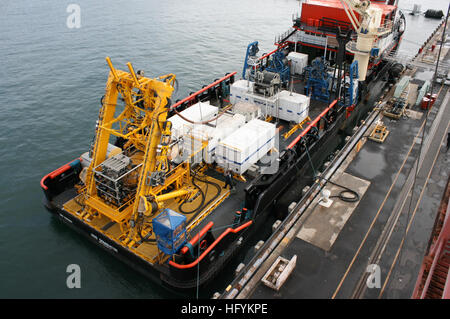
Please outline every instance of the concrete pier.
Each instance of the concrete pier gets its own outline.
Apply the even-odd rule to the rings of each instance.
[[[412,77],[413,95],[404,115],[396,120],[384,117],[381,112],[373,112],[368,119],[374,123],[366,128],[366,133],[355,140],[350,152],[330,177],[333,184],[322,181],[322,189],[307,199],[299,197],[298,204],[291,214],[298,216],[275,231],[272,242],[268,241],[259,250],[252,264],[247,265],[229,287],[234,291],[232,296],[225,290],[221,298],[377,298],[410,298],[412,293],[428,242],[440,201],[449,177],[449,153],[446,146],[450,120],[450,88],[443,83],[434,86],[437,99],[429,112],[412,103],[417,95],[417,88],[425,82],[423,74],[433,71],[433,61],[428,61],[431,55],[425,48],[438,42],[442,34],[442,24],[422,52],[415,57],[416,64],[404,74]],[[261,279],[280,256],[288,260],[296,254],[299,258],[295,268],[279,290],[275,291],[261,283]],[[390,133],[382,144],[367,139],[377,120],[382,120]],[[343,190],[342,185],[357,192],[360,199],[356,202],[346,202],[336,196]],[[319,204],[324,190],[330,190],[333,202],[329,208]],[[450,62],[450,55],[447,49],[440,61]],[[334,167],[330,162],[323,174]]]

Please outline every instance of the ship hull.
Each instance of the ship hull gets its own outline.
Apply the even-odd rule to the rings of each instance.
[[[144,275],[156,283],[163,284],[161,280],[161,272],[156,269],[155,266],[140,257],[117,243],[98,231],[74,216],[63,209],[58,207],[53,204],[46,198],[44,198],[43,202],[48,211],[56,218],[80,234],[86,237],[90,241],[106,251],[135,270]]]
[[[234,236],[230,241],[231,242],[218,261],[207,266],[202,264],[202,270],[199,280],[191,274],[181,272],[177,275],[173,275],[167,265],[154,265],[145,260],[74,216],[50,200],[44,198],[45,207],[57,218],[98,246],[156,283],[177,291],[194,289],[197,285],[204,286],[211,282],[224,268],[240,250],[241,245],[236,242],[241,236],[244,243],[254,236],[266,222],[278,209],[277,202],[284,193],[288,193],[288,187],[298,179],[302,179],[301,188],[312,182],[312,171],[307,154],[303,154],[295,160],[295,166],[291,166],[277,173],[277,178],[260,196],[254,212],[254,224],[247,230]],[[338,133],[345,128],[345,115],[341,114],[330,129],[315,143],[311,146],[310,155],[315,166],[320,167],[321,163],[335,150],[342,140],[342,134]],[[221,206],[219,206],[216,213],[220,213]]]
[[[75,185],[79,182],[78,171],[69,163],[56,171],[63,172],[63,177],[56,176],[51,185],[46,185],[45,176],[41,182],[45,194],[44,203],[46,208],[57,218],[84,236],[89,240],[118,259],[156,283],[174,291],[184,291],[206,286],[217,277],[241,250],[243,243],[252,242],[255,238],[265,240],[261,238],[262,229],[270,229],[273,220],[286,218],[289,213],[287,208],[292,201],[298,200],[302,189],[306,186],[312,184],[317,172],[343,142],[346,136],[351,135],[352,129],[364,119],[382,93],[383,85],[379,85],[381,77],[386,73],[388,66],[383,63],[373,68],[372,73],[359,94],[360,99],[351,112],[342,106],[336,107],[334,118],[320,136],[315,139],[308,141],[307,151],[297,146],[291,149],[286,148],[280,159],[280,170],[268,178],[261,175],[249,183],[245,188],[246,195],[245,204],[252,211],[251,219],[252,225],[238,232],[229,234],[220,244],[221,254],[212,258],[211,254],[197,266],[187,269],[177,268],[167,263],[159,264],[154,264],[143,258],[125,246],[84,222],[74,214],[70,213],[63,208],[64,203],[76,196]],[[211,97],[217,96],[217,92],[223,93],[220,84],[205,88],[205,94]],[[214,210],[213,215],[226,213],[227,208],[219,206]],[[181,107],[187,107],[189,100],[185,103],[181,101]],[[227,85],[235,81],[231,77]],[[398,37],[395,47],[400,39]]]

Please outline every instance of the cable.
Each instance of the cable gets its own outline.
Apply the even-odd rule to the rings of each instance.
[[[195,183],[196,175],[198,173],[194,172],[192,178],[192,183],[194,186],[194,187],[198,189],[201,195],[202,199],[199,205],[194,209],[190,211],[184,211],[182,207],[183,205],[187,203],[187,201],[185,200],[180,204],[178,208],[181,213],[186,215],[188,214],[197,213],[202,210],[201,209],[204,203],[206,197],[204,193],[200,187]]]
[[[195,173],[194,172],[192,182],[195,187],[200,191],[202,198],[202,200],[199,206],[195,209],[189,212],[185,211],[183,211],[182,206],[187,202],[185,201],[179,205],[179,209],[181,213],[186,214],[190,214],[195,213],[195,215],[191,218],[194,218],[206,207],[220,195],[221,191],[221,186],[218,184],[214,182],[210,181],[206,179],[202,179]],[[205,203],[206,195],[208,188],[208,184],[210,184],[215,187],[217,191],[215,195],[209,200]],[[194,179],[195,179],[204,183],[207,184],[206,192],[203,192],[201,188],[196,184],[195,183]]]
[[[140,239],[140,243],[149,243],[154,244],[156,243],[156,239],[150,238],[149,240],[149,238],[153,233],[153,231],[149,231],[147,235],[143,236],[142,235],[142,230],[144,222],[144,218],[142,218],[140,224],[140,229],[138,229],[137,233],[141,240]]]
[[[314,177],[320,178],[336,186],[343,188],[344,190],[339,193],[338,195],[330,196],[330,198],[338,198],[345,202],[357,202],[361,199],[360,198],[359,194],[355,191],[345,186],[336,183],[317,174],[316,172],[311,158],[309,152],[307,145],[304,142],[305,149],[307,153],[310,163],[311,166],[313,170]],[[353,194],[353,197],[348,197],[343,194],[348,193]],[[322,195],[323,197],[323,192]]]
[[[359,194],[355,191],[347,187],[336,183],[332,181],[321,176],[317,176],[317,177],[327,181],[328,182],[336,186],[343,188],[344,190],[339,193],[338,195],[330,196],[330,198],[338,198],[345,202],[350,202],[350,203],[354,202],[358,202],[360,199],[360,198]],[[345,193],[349,193],[354,195],[352,197],[346,196],[344,196]]]
[[[216,195],[211,198],[208,202],[206,202],[202,208],[202,209],[207,206],[220,195],[221,191],[221,186],[215,182],[209,181],[206,179],[204,180],[200,179],[197,175],[197,179],[205,183],[213,185],[216,189],[217,191]]]

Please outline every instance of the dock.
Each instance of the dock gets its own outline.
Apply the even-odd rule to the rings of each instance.
[[[289,217],[276,225],[272,234],[259,249],[250,262],[243,266],[224,291],[215,296],[221,299],[293,299],[313,298],[324,299],[411,298],[428,244],[441,199],[449,178],[449,153],[447,149],[447,138],[450,120],[450,89],[444,82],[431,84],[437,97],[429,109],[424,109],[415,103],[418,88],[425,83],[424,74],[429,74],[438,59],[438,54],[430,49],[437,50],[444,28],[443,22],[405,70],[403,75],[411,77],[407,106],[397,118],[387,117],[382,108],[392,96],[394,88],[378,101],[369,115],[348,138],[336,157],[319,171],[315,182],[300,194],[297,202],[291,203]],[[296,263],[281,287],[274,289],[261,280],[269,273],[272,277],[274,264],[281,259],[288,261],[295,257]],[[382,141],[372,141],[369,136],[381,122],[389,133]],[[444,43],[440,61],[446,64],[450,61],[450,39]],[[349,190],[357,192],[357,198],[351,194]]]

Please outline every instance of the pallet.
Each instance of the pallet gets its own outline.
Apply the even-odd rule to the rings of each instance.
[[[383,124],[377,124],[376,126],[368,138],[371,140],[372,140],[379,143],[383,143],[387,137],[389,133],[389,132]]]
[[[297,260],[297,255],[295,255],[289,260],[280,256],[277,259],[264,276],[261,280],[266,286],[275,290],[278,291],[287,279],[295,267]]]

